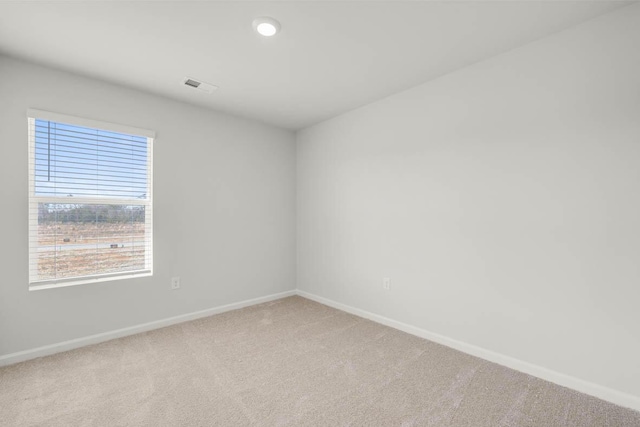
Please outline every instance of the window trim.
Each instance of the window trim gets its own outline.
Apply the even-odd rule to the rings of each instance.
[[[95,283],[138,278],[143,277],[149,277],[153,276],[153,270],[141,270],[136,273],[129,272],[123,273],[110,273],[101,275],[85,276],[74,278],[68,278],[52,283],[46,283],[52,281],[45,281],[33,282],[36,284],[30,284],[29,291],[35,291],[47,289],[52,289]]]
[[[29,108],[27,112],[28,166],[28,237],[29,241],[28,248],[29,271],[28,275],[29,291],[58,288],[78,285],[153,276],[153,270],[153,147],[155,139],[155,131],[134,127],[89,119],[41,110]],[[145,268],[141,270],[89,275],[59,279],[53,279],[32,281],[31,274],[31,268],[34,233],[37,242],[37,227],[32,226],[32,212],[37,212],[37,204],[42,203],[60,203],[61,197],[35,196],[35,136],[31,132],[36,120],[44,120],[108,131],[140,136],[147,138],[147,155],[148,199],[134,203],[129,199],[99,198],[82,198],[76,199],[88,204],[133,204],[146,206],[145,229],[150,231],[149,236],[150,256],[145,259]]]
[[[155,131],[135,127],[90,119],[42,110],[27,108],[27,117],[37,119],[60,122],[68,124],[92,128],[113,132],[130,134],[155,139]]]

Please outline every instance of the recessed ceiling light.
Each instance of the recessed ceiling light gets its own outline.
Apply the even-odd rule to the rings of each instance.
[[[261,35],[266,37],[270,37],[276,34],[280,29],[280,23],[276,20],[270,17],[260,17],[253,20],[253,29]]]

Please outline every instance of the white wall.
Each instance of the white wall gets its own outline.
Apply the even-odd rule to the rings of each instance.
[[[640,397],[640,5],[634,5],[353,111],[297,133],[298,289],[311,293],[631,395]],[[391,277],[391,291],[382,291],[382,277]]]
[[[0,356],[19,351],[284,291],[295,289],[295,143],[293,133],[102,82],[0,57],[0,273]],[[27,169],[27,138],[26,111],[28,107],[156,130],[157,136],[154,147],[154,277],[28,292]],[[170,291],[171,275],[181,276],[182,289]]]

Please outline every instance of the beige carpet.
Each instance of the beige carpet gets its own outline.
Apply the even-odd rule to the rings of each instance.
[[[377,324],[299,297],[285,299],[22,363],[0,369],[0,424],[11,426],[215,426],[272,425],[433,426],[640,426],[640,414]]]

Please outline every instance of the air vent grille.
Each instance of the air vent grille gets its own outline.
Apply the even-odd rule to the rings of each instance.
[[[190,77],[186,77],[181,81],[181,85],[193,88],[206,93],[210,94],[218,88],[217,86],[206,82],[200,81]]]

